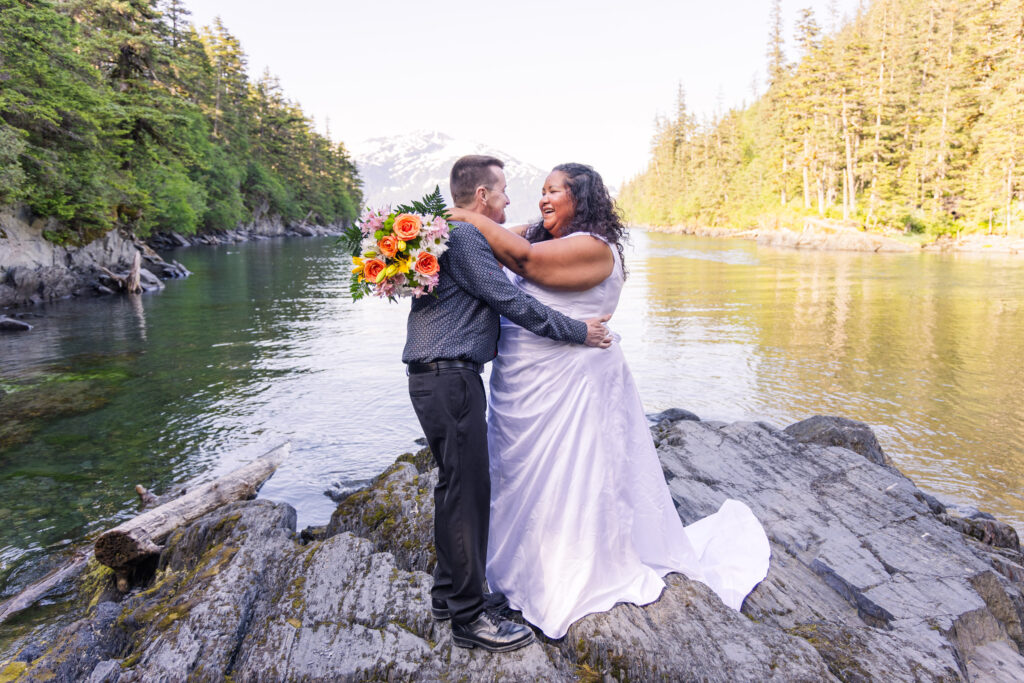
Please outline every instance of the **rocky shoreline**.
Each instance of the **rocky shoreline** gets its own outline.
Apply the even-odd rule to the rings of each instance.
[[[317,226],[302,224],[288,224],[277,218],[270,217],[227,231],[186,236],[174,232],[156,234],[143,241],[120,230],[114,230],[85,246],[60,246],[47,240],[43,233],[58,226],[53,220],[35,218],[23,207],[0,208],[0,309],[22,308],[52,300],[76,296],[100,296],[117,293],[128,277],[135,259],[140,258],[139,283],[142,291],[155,291],[164,288],[163,280],[190,276],[189,270],[175,260],[165,260],[156,250],[165,251],[188,246],[231,244],[274,237],[335,235],[341,232],[340,226]],[[0,321],[0,331],[31,330],[31,325],[18,319],[18,313],[9,311]]]
[[[953,237],[943,236],[931,242],[918,245],[898,239],[895,232],[888,234],[866,232],[856,227],[835,221],[808,219],[800,230],[792,230],[783,226],[767,225],[747,230],[686,225],[668,226],[641,226],[645,231],[681,234],[712,238],[754,240],[759,246],[822,251],[841,251],[887,253],[920,253],[925,252],[1016,255],[1024,254],[1024,237],[976,234]]]
[[[88,612],[50,642],[27,645],[0,669],[2,679],[107,682],[201,680],[502,680],[589,681],[634,680],[923,681],[1024,680],[1024,560],[1016,531],[983,513],[953,509],[926,494],[892,466],[866,424],[819,415],[781,430],[766,423],[701,421],[687,411],[673,410],[658,415],[653,431],[664,472],[681,519],[687,524],[715,511],[727,497],[745,501],[764,524],[773,549],[769,574],[736,613],[705,587],[673,573],[659,601],[642,607],[624,604],[574,623],[565,639],[540,641],[515,653],[495,655],[453,647],[448,626],[431,620],[428,607],[432,550],[432,489],[437,477],[428,451],[405,455],[367,487],[341,500],[328,526],[296,532],[293,508],[262,499],[230,504],[173,533],[151,580],[123,597],[115,593],[110,573],[94,565],[78,585]]]

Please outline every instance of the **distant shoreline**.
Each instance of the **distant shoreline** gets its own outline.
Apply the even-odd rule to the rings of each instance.
[[[746,230],[688,225],[659,226],[639,225],[632,227],[646,231],[702,237],[752,240],[763,246],[820,251],[841,251],[887,253],[956,253],[1024,255],[1024,236],[1015,236],[972,234],[957,238],[941,237],[933,241],[917,243],[892,236],[864,231],[835,222],[819,220],[808,220],[801,231],[782,228],[754,228]]]

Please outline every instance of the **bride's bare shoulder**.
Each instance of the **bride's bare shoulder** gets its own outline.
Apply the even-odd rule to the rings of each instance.
[[[603,255],[608,252],[609,242],[602,237],[591,233],[579,232],[566,235],[554,241],[564,244],[567,249]]]

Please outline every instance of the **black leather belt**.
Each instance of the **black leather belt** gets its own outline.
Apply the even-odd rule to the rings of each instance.
[[[472,361],[454,360],[438,360],[438,361],[427,363],[411,362],[407,364],[407,373],[411,374],[436,373],[443,369],[458,368],[471,370],[477,373],[481,373],[483,369],[483,365]]]

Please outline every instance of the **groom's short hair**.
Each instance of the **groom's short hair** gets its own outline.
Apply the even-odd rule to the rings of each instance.
[[[454,204],[461,207],[471,204],[477,188],[483,186],[491,189],[497,178],[491,167],[504,168],[504,163],[495,157],[483,155],[466,155],[457,160],[451,169],[450,178],[450,187]]]

